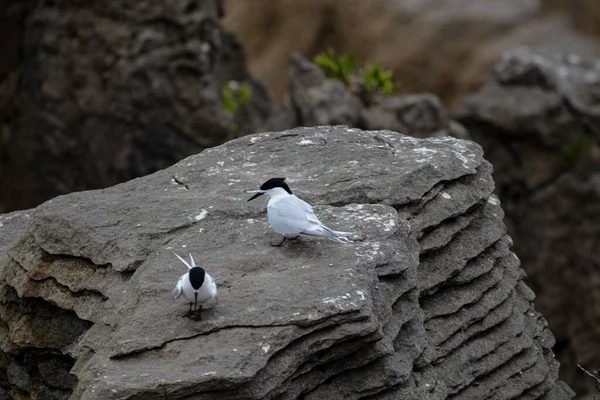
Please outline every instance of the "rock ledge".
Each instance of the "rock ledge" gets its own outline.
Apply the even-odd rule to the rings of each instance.
[[[477,399],[569,399],[574,393],[557,379],[558,365],[552,354],[553,337],[541,315],[533,309],[533,294],[522,281],[524,275],[506,234],[500,202],[492,193],[491,167],[476,143],[445,137],[418,139],[387,131],[362,131],[339,126],[309,128],[247,136],[186,159],[168,169],[103,190],[75,193],[54,199],[31,211],[0,215],[0,246],[2,367],[2,388],[13,397],[40,396],[80,399],[361,399]],[[266,221],[264,202],[246,203],[245,189],[252,189],[272,176],[286,176],[294,193],[313,204],[319,217],[333,228],[361,232],[350,245],[305,238],[279,249],[267,245],[275,238]],[[183,267],[170,252],[191,253],[218,281],[221,302],[198,323],[180,317],[187,305],[171,301],[171,290]]]

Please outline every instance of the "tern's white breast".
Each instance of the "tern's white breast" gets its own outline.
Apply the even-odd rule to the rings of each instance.
[[[204,281],[198,292],[198,303],[203,303],[211,299],[216,299],[217,295],[217,288],[214,279],[206,272]],[[191,284],[189,280],[189,274],[186,273],[182,278],[182,292],[184,296],[187,301],[193,303],[195,299],[195,291]]]

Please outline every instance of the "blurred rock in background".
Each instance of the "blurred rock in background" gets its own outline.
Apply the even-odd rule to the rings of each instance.
[[[587,12],[598,7],[596,0],[580,1],[553,1],[569,9],[571,14],[560,13],[536,0],[425,0],[421,1],[397,0],[350,1],[346,0],[304,0],[301,7],[296,0],[224,0],[226,13],[223,23],[225,28],[238,34],[248,53],[251,71],[271,86],[276,99],[282,100],[287,88],[286,66],[290,52],[297,51],[309,58],[331,46],[340,52],[354,55],[359,62],[378,61],[391,70],[407,92],[425,91],[435,93],[452,109],[456,109],[467,95],[483,85],[494,65],[504,51],[520,45],[529,45],[558,52],[573,52],[583,55],[600,55],[600,41],[575,31],[570,24],[569,15],[578,23],[582,14],[588,26],[600,27],[600,15]]]
[[[243,50],[235,37],[222,29],[217,22],[223,8],[219,0],[116,2],[97,0],[83,3],[72,1],[26,3],[22,2],[4,3],[0,18],[12,21],[1,28],[11,40],[3,40],[0,49],[3,60],[0,64],[0,134],[1,146],[0,161],[1,203],[4,211],[32,207],[55,196],[73,191],[105,187],[162,169],[189,155],[243,134],[259,131],[272,111],[267,89],[249,75]],[[244,82],[249,86],[250,100],[233,115],[223,107],[223,88],[229,81]]]
[[[457,114],[458,120],[466,126],[473,138],[483,146],[486,156],[493,163],[497,194],[502,200],[509,231],[515,242],[515,250],[529,275],[528,281],[537,295],[536,304],[547,319],[557,340],[555,352],[562,365],[561,376],[579,393],[593,389],[593,380],[584,379],[576,364],[598,368],[600,349],[600,259],[597,254],[600,243],[600,60],[587,60],[574,55],[550,56],[523,48],[508,52],[497,65],[493,79],[479,92],[468,99]]]
[[[550,10],[556,10],[566,12],[573,25],[579,31],[595,35],[600,35],[600,3],[596,0],[543,0],[543,5]]]
[[[448,135],[464,139],[470,138],[465,128],[451,119],[437,96],[429,93],[415,94],[395,94],[391,95],[375,94],[368,102],[353,92],[337,79],[328,78],[320,67],[295,52],[290,58],[288,71],[289,93],[283,105],[278,108],[279,118],[275,118],[273,129],[288,129],[296,126],[345,125],[370,130],[391,130],[417,137],[444,136]]]

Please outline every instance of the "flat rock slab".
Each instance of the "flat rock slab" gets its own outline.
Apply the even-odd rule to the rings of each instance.
[[[204,399],[353,398],[410,393],[411,398],[427,398],[432,393],[444,398],[482,384],[477,380],[508,363],[515,372],[536,366],[536,383],[547,382],[539,397],[557,387],[546,357],[551,351],[540,343],[534,328],[542,322],[528,317],[532,299],[516,289],[523,275],[508,248],[499,201],[492,194],[491,168],[476,143],[444,137],[417,139],[388,131],[363,131],[341,127],[317,127],[247,136],[185,159],[166,170],[103,190],[75,193],[54,199],[29,212],[0,217],[2,287],[8,295],[0,302],[5,331],[18,332],[19,311],[6,315],[16,298],[46,302],[84,323],[85,331],[67,344],[47,345],[35,337],[27,342],[8,339],[1,350],[10,355],[48,345],[71,359],[70,372],[78,378],[69,396],[75,399],[129,399],[200,398]],[[312,204],[319,218],[333,229],[355,232],[351,243],[343,244],[305,236],[276,249],[268,244],[281,238],[267,224],[264,197],[248,204],[245,190],[255,189],[270,177],[285,177],[294,193]],[[194,257],[218,282],[219,304],[204,311],[202,322],[181,317],[188,307],[184,300],[172,301],[172,288],[185,268],[172,253]],[[491,380],[476,390],[491,395],[503,382]],[[24,385],[27,393],[38,393],[44,386]],[[569,398],[570,393],[560,385],[558,398]],[[437,376],[438,382],[433,390],[428,378]],[[525,359],[514,359],[522,351]],[[464,364],[469,358],[482,360]]]

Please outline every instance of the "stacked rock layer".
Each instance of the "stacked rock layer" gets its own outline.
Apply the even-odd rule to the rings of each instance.
[[[2,297],[0,302],[3,390],[14,397],[49,395],[59,398],[88,399],[395,399],[400,397],[418,399],[571,399],[571,390],[557,379],[558,365],[552,354],[553,337],[533,305],[534,296],[522,280],[524,276],[503,225],[503,212],[493,190],[490,164],[483,159],[481,148],[474,143],[446,137],[418,139],[387,131],[363,131],[341,127],[314,127],[245,137],[185,159],[169,169],[104,190],[76,193],[54,199],[31,211],[0,216]],[[275,249],[267,243],[278,238],[267,225],[264,202],[247,203],[244,190],[257,188],[266,178],[284,176],[295,194],[314,205],[317,215],[331,228],[357,232],[349,245],[306,237]],[[171,289],[185,269],[171,253],[190,253],[218,282],[220,303],[206,312],[201,323],[181,317],[188,305],[171,299]]]

